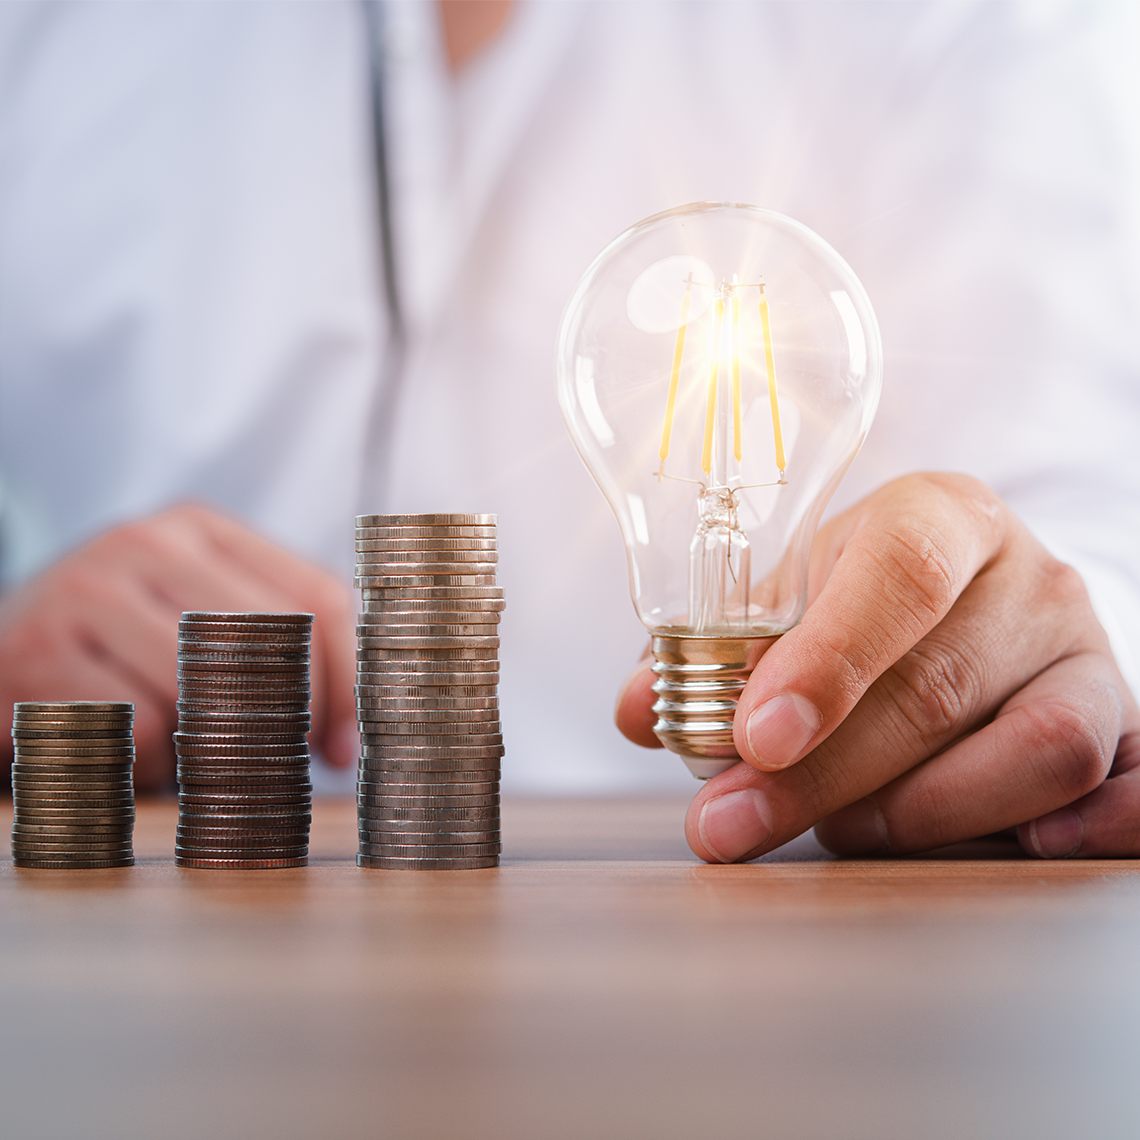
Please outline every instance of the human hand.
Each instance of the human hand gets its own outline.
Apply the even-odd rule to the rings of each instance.
[[[749,679],[734,718],[734,742],[744,761],[704,785],[690,806],[685,829],[692,850],[709,862],[755,859],[814,825],[822,845],[844,855],[917,852],[1015,827],[1024,850],[1042,857],[1140,855],[1140,709],[1120,674],[1078,573],[1052,558],[992,492],[962,475],[915,475],[890,483],[822,529],[813,548],[808,607],[804,620],[772,645]],[[619,727],[641,743],[650,727],[644,666],[628,682],[619,706]]]
[[[332,763],[344,767],[356,761],[357,742],[354,694],[355,644],[352,603],[348,591],[330,575],[211,510],[198,506],[180,506],[148,519],[114,529],[82,547],[0,601],[0,714],[11,718],[12,702],[27,700],[113,700],[135,702],[136,788],[149,791],[169,784],[175,768],[171,735],[176,726],[178,621],[185,610],[301,612],[315,613],[311,662],[313,745]],[[0,749],[11,761],[11,737],[0,734]]]

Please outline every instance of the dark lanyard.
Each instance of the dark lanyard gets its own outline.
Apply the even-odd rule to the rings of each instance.
[[[390,173],[390,157],[386,143],[384,83],[384,13],[380,0],[362,0],[370,76],[374,159],[377,201],[380,266],[388,328],[380,366],[368,415],[367,450],[364,458],[359,503],[361,512],[372,513],[382,510],[383,493],[387,482],[388,458],[404,370],[406,331],[401,304],[393,237]]]

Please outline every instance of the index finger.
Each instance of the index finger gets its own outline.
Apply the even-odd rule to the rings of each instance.
[[[741,757],[759,770],[778,771],[806,756],[842,722],[873,682],[938,624],[979,571],[997,556],[1008,536],[1011,516],[997,497],[978,481],[958,475],[922,474],[896,480],[836,521],[825,541],[825,558],[834,564],[800,624],[782,636],[760,660],[742,694],[734,719],[734,742]]]

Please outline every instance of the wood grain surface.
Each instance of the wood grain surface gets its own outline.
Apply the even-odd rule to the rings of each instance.
[[[356,869],[354,804],[322,800],[315,805],[311,867],[289,871],[180,871],[172,863],[176,808],[170,801],[140,803],[134,868],[111,871],[22,871],[0,862],[0,952],[3,958],[0,1046],[0,1136],[18,1138],[435,1138],[524,1140],[774,1138],[1134,1137],[1140,1134],[1140,864],[1131,861],[1040,864],[999,843],[960,848],[923,859],[834,861],[806,837],[751,866],[707,867],[692,858],[680,832],[685,799],[513,800],[504,804],[504,866],[472,872],[376,872]]]

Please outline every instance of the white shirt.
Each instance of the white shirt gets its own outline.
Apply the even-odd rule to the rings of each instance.
[[[410,344],[380,465],[367,438],[385,341],[365,21],[355,3],[0,6],[0,566],[16,582],[108,525],[189,497],[209,501],[348,578],[356,511],[496,511],[500,519],[500,577],[508,597],[501,654],[506,787],[575,790],[692,785],[679,758],[626,744],[611,725],[613,697],[647,638],[630,605],[619,529],[573,451],[556,406],[552,361],[558,318],[579,274],[610,238],[641,217],[690,200],[750,201],[796,217],[829,240],[862,278],[881,324],[887,365],[878,422],[834,502],[845,506],[889,478],[916,469],[966,470],[994,486],[1054,551],[1082,569],[1124,666],[1140,640],[1140,464],[1135,282],[1123,253],[1135,195],[1104,96],[1102,11],[1073,6],[1042,21],[1019,5],[521,3],[499,39],[453,80],[445,65],[434,3],[386,4],[385,88],[400,293]]]

